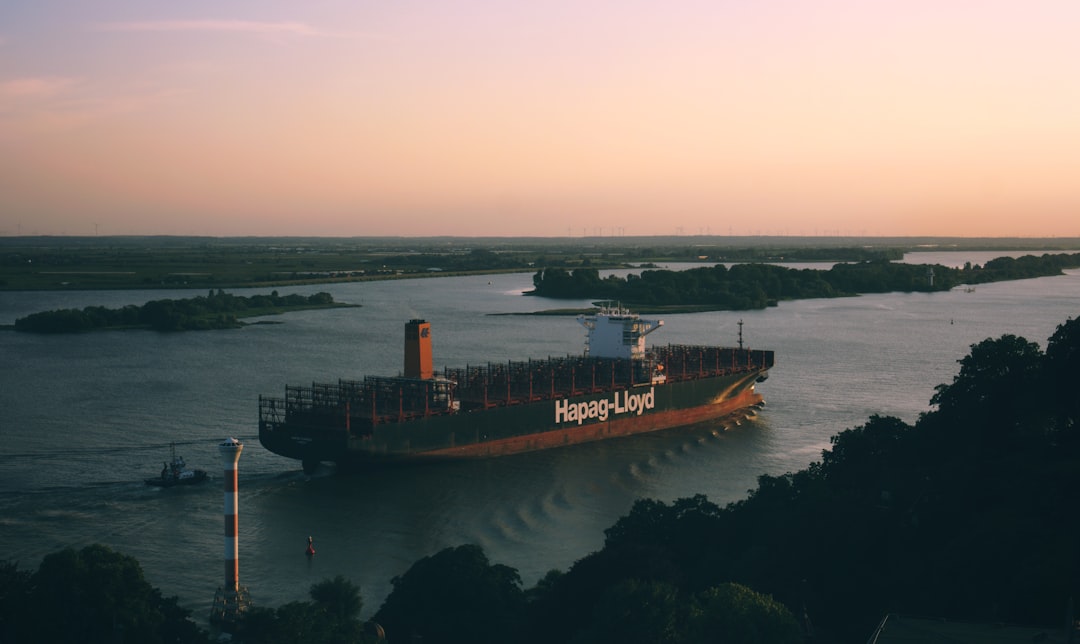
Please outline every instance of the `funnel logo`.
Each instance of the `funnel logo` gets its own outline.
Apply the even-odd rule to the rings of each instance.
[[[555,401],[555,424],[575,422],[579,425],[586,421],[607,421],[610,415],[632,414],[639,415],[655,407],[655,389],[651,386],[647,392],[637,393],[632,393],[628,390],[616,392],[609,398],[573,403],[565,399]]]

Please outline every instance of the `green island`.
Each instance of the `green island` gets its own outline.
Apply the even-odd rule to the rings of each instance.
[[[962,285],[970,287],[991,282],[1060,275],[1064,269],[1080,267],[1080,253],[1070,254],[1045,254],[1041,256],[1001,257],[988,261],[982,266],[968,264],[961,268],[897,263],[885,259],[836,264],[829,269],[797,269],[770,264],[748,263],[692,268],[684,271],[648,270],[622,277],[612,275],[602,279],[597,269],[588,266],[575,269],[547,268],[534,274],[532,295],[565,299],[591,298],[618,301],[641,313],[763,309],[784,300],[843,297],[869,293],[947,291]]]
[[[267,295],[237,296],[218,290],[193,298],[152,300],[141,306],[129,305],[116,310],[93,305],[80,309],[64,309],[38,312],[16,320],[13,327],[15,331],[42,333],[64,333],[106,330],[148,329],[158,331],[177,331],[231,329],[245,326],[241,318],[270,315],[300,310],[360,306],[335,302],[329,293],[321,292],[307,296],[298,294],[280,295],[276,290]]]
[[[862,644],[869,641],[1075,642],[1074,600],[1080,593],[1080,513],[1080,338],[1080,318],[1060,324],[1044,346],[1009,333],[974,344],[950,383],[937,386],[927,411],[912,425],[894,417],[872,415],[862,425],[837,432],[819,459],[798,472],[761,476],[746,498],[721,507],[700,494],[667,502],[642,498],[606,531],[601,549],[583,555],[566,570],[552,570],[528,589],[515,568],[489,560],[480,546],[465,543],[422,558],[390,582],[391,591],[369,620],[360,619],[364,603],[359,586],[340,575],[313,584],[307,597],[277,607],[255,605],[227,626],[234,644],[425,642],[455,644],[620,642],[626,644],[737,642],[746,644]],[[170,596],[148,583],[137,560],[99,544],[47,554],[34,571],[0,559],[0,641],[194,643],[220,642]],[[925,638],[874,639],[888,618],[903,623],[906,616],[925,616],[917,625]],[[935,625],[950,625],[949,636],[935,634]]]

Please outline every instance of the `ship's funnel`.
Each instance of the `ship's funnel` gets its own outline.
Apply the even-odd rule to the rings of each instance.
[[[412,319],[405,326],[404,365],[404,376],[409,378],[430,379],[434,376],[430,331],[430,324],[420,319]]]

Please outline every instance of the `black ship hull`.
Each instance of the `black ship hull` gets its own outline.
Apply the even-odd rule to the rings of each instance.
[[[761,367],[679,381],[642,384],[613,390],[439,414],[428,414],[402,421],[375,424],[366,431],[354,431],[349,409],[338,406],[335,414],[322,409],[299,410],[294,413],[260,413],[259,442],[276,454],[303,461],[307,470],[323,460],[346,466],[492,457],[572,445],[689,425],[725,417],[762,404],[764,399],[754,390],[754,383],[765,378],[768,364]]]

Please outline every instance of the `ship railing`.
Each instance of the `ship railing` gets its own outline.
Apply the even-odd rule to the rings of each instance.
[[[271,433],[283,430],[291,432],[300,431],[313,438],[336,436],[348,425],[340,414],[328,414],[318,408],[290,406],[287,399],[282,398],[259,396],[259,430]]]
[[[313,399],[313,393],[311,388],[299,386],[286,386],[285,401],[287,414],[295,412],[301,412],[312,408],[314,404]]]
[[[573,382],[575,387],[586,388],[590,387],[600,388],[606,385],[612,373],[617,378],[629,378],[632,369],[631,362],[625,359],[578,356],[567,356],[521,362],[491,363],[484,365],[445,369],[444,376],[457,381],[460,389],[499,385],[508,379],[516,385],[523,386],[531,380],[535,388],[551,380]]]
[[[275,399],[275,410],[279,406],[287,421],[302,417],[337,416],[344,418],[345,414],[361,423],[382,422],[389,418],[400,420],[420,416],[453,413],[457,408],[455,392],[456,383],[445,378],[423,379],[371,376],[361,381],[341,380],[336,383],[314,383],[310,386],[287,386],[285,399]]]
[[[260,423],[265,422],[276,424],[280,424],[285,422],[286,414],[285,398],[266,397],[259,395],[259,417]]]
[[[370,376],[361,381],[342,381],[340,385],[349,401],[352,416],[360,422],[373,425],[389,422],[400,422],[421,417],[450,414],[456,411],[455,382],[441,377],[426,379]]]
[[[428,380],[370,376],[361,381],[342,380],[332,385],[316,384],[310,389],[287,387],[289,402],[303,406],[340,406],[346,401],[365,402],[372,397],[381,398],[388,404],[403,396],[431,403],[435,397],[446,401],[438,406],[450,406],[454,398],[451,388],[456,386],[457,398],[474,400],[486,398],[491,401],[506,400],[513,402],[549,398],[554,394],[598,392],[616,386],[640,383],[651,378],[656,365],[661,365],[667,378],[696,377],[772,367],[773,351],[755,350],[693,345],[669,345],[652,349],[647,361],[580,356],[467,366],[463,368],[445,368],[441,374],[444,390],[430,389]]]
[[[652,348],[649,356],[663,367],[663,371],[670,380],[686,380],[709,376],[714,376],[756,371],[770,368],[773,363],[773,351],[768,351],[700,345],[671,345]]]
[[[629,387],[654,381],[655,373],[654,365],[647,361],[583,356],[569,356],[564,358],[551,358],[521,362],[495,363],[458,369],[446,369],[443,375],[458,382],[457,398],[470,409],[509,406],[569,396],[603,392],[622,387]]]
[[[766,370],[773,366],[774,352],[768,351],[698,345],[668,345],[652,348],[645,360],[573,356],[444,369],[442,375],[430,380],[370,376],[361,381],[340,380],[336,383],[313,383],[311,387],[287,386],[285,398],[260,397],[260,420],[269,423],[308,422],[327,427],[342,425],[359,432],[361,427],[425,416],[450,414],[461,408],[471,409],[505,406],[598,392],[656,382],[659,373],[669,382],[719,375]]]

